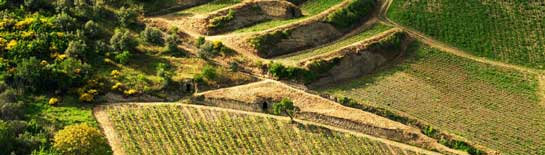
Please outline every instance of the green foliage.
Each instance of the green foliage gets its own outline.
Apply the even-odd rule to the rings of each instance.
[[[220,41],[214,41],[212,42],[206,42],[200,46],[199,47],[198,55],[202,58],[211,58],[217,56],[221,54],[228,55],[226,54],[231,54],[233,51],[227,47],[223,45],[224,44]]]
[[[340,97],[338,100],[338,102],[342,104],[343,105],[350,107],[356,107],[358,105],[357,101],[354,100],[350,98],[346,97],[342,96],[344,97]]]
[[[201,47],[202,45],[206,43],[205,37],[201,36],[199,36],[195,42],[195,46],[197,47]]]
[[[264,51],[270,50],[270,45],[273,45],[279,42],[283,39],[287,39],[290,35],[290,32],[288,31],[276,31],[262,35],[257,36],[250,39],[249,41],[252,46],[253,46],[258,50],[258,54],[264,55],[268,55],[269,54]]]
[[[163,36],[162,32],[158,29],[154,27],[151,27],[147,26],[140,34],[141,39],[146,42],[153,44],[161,44],[164,42],[163,37]]]
[[[194,80],[201,83],[205,81],[205,80],[212,81],[210,80],[215,80],[218,76],[217,70],[213,66],[207,65],[202,69],[201,73],[198,74],[194,76]]]
[[[234,19],[235,10],[230,9],[226,15],[215,17],[211,19],[210,20],[208,25],[206,25],[210,28],[220,28],[224,26],[225,26],[225,24]]]
[[[165,41],[166,42],[165,47],[165,51],[168,52],[175,53],[181,51],[178,48],[179,40],[178,35],[176,33],[172,33],[168,35]]]
[[[87,55],[88,48],[84,41],[80,40],[76,41],[70,41],[68,46],[66,50],[65,49],[65,54],[69,57],[78,58],[82,59],[86,57]]]
[[[55,134],[53,147],[57,150],[63,154],[72,155],[80,154],[95,155],[103,155],[112,153],[103,134],[97,129],[86,124],[79,124],[77,125],[71,125],[66,127]]]
[[[123,27],[127,27],[137,22],[137,19],[139,15],[140,10],[136,8],[132,8],[121,7],[116,13],[117,17],[119,21]]]
[[[129,31],[127,30],[120,29],[116,29],[114,35],[111,37],[110,42],[111,48],[116,51],[124,51],[128,50],[129,51],[133,49],[134,49],[137,44],[137,43],[131,35]]]
[[[542,1],[537,2],[513,0],[514,1],[492,1],[488,2],[478,1],[426,1],[394,0],[388,12],[388,17],[401,24],[413,28],[441,41],[481,57],[485,57],[509,63],[517,64],[540,69],[545,69],[545,36],[545,21],[543,17],[545,6]]]
[[[89,20],[89,21],[85,23],[84,28],[85,34],[90,38],[94,38],[98,36],[101,32],[100,27],[98,24],[91,20]]]
[[[128,51],[124,51],[120,53],[115,56],[115,58],[119,63],[123,64],[127,64],[130,59],[132,56],[132,54]]]
[[[345,8],[337,11],[327,16],[326,21],[327,22],[333,24],[335,27],[340,28],[348,28],[362,20],[364,18],[369,16],[372,12],[376,6],[377,4],[376,0],[352,0],[350,4]]]
[[[293,116],[296,110],[294,104],[291,100],[287,98],[284,98],[278,103],[273,104],[273,113],[277,115],[284,114],[288,115],[293,122]]]
[[[268,73],[272,74],[271,75],[280,79],[286,80],[290,80],[301,81],[305,83],[309,83],[313,81],[317,78],[317,74],[308,70],[296,67],[287,67],[279,63],[271,63],[269,67]]]

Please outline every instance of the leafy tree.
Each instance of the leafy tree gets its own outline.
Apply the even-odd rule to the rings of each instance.
[[[218,74],[217,75],[217,70],[213,67],[209,65],[206,65],[203,69],[201,74],[202,74],[203,77],[207,79],[213,80],[213,79],[217,78]]]
[[[129,31],[126,30],[116,29],[114,35],[111,37],[110,42],[111,48],[116,51],[121,51],[132,50],[137,44],[133,37],[131,36]]]
[[[91,20],[89,20],[84,26],[85,34],[91,38],[94,38],[99,35],[100,32],[100,28],[98,24]]]
[[[138,15],[138,11],[136,9],[132,8],[127,8],[123,7],[119,9],[116,14],[118,19],[123,27],[127,27],[132,24],[136,22],[137,20]]]
[[[168,52],[177,52],[179,51],[178,46],[179,39],[178,38],[177,34],[173,33],[175,34],[169,34],[166,39],[165,51]]]
[[[80,40],[76,41],[70,41],[68,46],[66,50],[65,49],[65,54],[70,57],[83,59],[86,57],[87,51],[87,46],[84,41]]]
[[[290,99],[286,98],[283,98],[280,102],[273,105],[273,110],[274,114],[278,115],[283,113],[289,116],[291,121],[293,122],[294,121],[293,116],[295,112],[295,107],[293,103]]]
[[[68,30],[74,28],[75,25],[74,24],[76,21],[77,20],[65,12],[63,12],[61,13],[56,15],[54,21],[55,25],[60,27],[61,29]]]
[[[158,29],[154,27],[146,27],[140,34],[141,37],[143,41],[153,44],[162,44],[164,41],[162,37],[162,32]]]
[[[53,147],[61,153],[71,155],[83,154],[92,155],[98,155],[111,154],[111,151],[103,134],[97,129],[86,124],[79,124],[65,127],[64,129],[57,132],[54,137],[54,143]]]

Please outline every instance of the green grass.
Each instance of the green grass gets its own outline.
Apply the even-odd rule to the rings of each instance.
[[[293,19],[281,20],[272,20],[265,22],[260,23],[252,26],[240,29],[233,31],[233,33],[252,32],[264,31],[265,30],[283,25],[285,25],[296,22],[301,21],[307,18],[318,14],[342,2],[344,0],[308,0],[307,2],[303,3],[300,7],[304,15],[303,17]]]
[[[358,34],[348,38],[320,47],[299,52],[293,55],[285,56],[279,58],[274,60],[290,65],[294,65],[300,61],[301,60],[322,54],[335,51],[347,46],[351,45],[357,42],[365,40],[365,39],[373,36],[392,28],[393,27],[389,26],[379,23],[377,23],[367,30],[364,31]]]
[[[344,0],[308,0],[307,2],[303,3],[300,7],[304,15],[311,16],[316,15],[342,2]]]
[[[476,55],[498,60],[509,63],[517,64],[536,68],[545,69],[545,22],[544,18],[545,12],[545,1],[524,1],[502,0],[493,1],[463,0],[411,1],[413,0],[394,0],[388,14],[391,19],[406,26],[414,28],[437,39],[470,52]]]
[[[406,154],[400,148],[365,138],[334,131],[321,127],[298,124],[290,124],[288,120],[282,120],[271,118],[216,110],[203,107],[198,108],[190,106],[178,105],[118,105],[116,106],[108,106],[106,110],[119,136],[125,152],[131,154],[263,154],[321,154],[326,152],[336,154]],[[415,153],[409,150],[404,150],[410,153]]]
[[[215,0],[211,2],[184,10],[179,12],[178,14],[204,14],[212,12],[223,8],[237,4],[241,2],[241,0]]]
[[[339,96],[345,96],[356,100],[363,104],[367,104],[394,111],[403,112],[429,123],[433,126],[445,131],[459,135],[471,141],[499,151],[504,154],[534,154],[540,151],[545,151],[545,135],[540,133],[545,133],[545,106],[540,104],[536,92],[537,86],[536,75],[523,73],[512,70],[487,65],[451,55],[426,46],[414,46],[416,53],[411,56],[400,65],[387,69],[376,75],[362,77],[354,80],[338,84],[332,87],[320,88],[319,91]]]

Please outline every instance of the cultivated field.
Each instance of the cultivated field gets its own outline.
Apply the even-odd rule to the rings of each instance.
[[[401,144],[386,143],[360,136],[332,130],[322,127],[302,123],[290,124],[288,119],[259,114],[197,106],[166,104],[153,105],[131,104],[103,106],[103,112],[107,113],[118,137],[123,150],[127,154],[325,154],[428,154],[432,152]]]
[[[374,76],[367,76],[330,87],[320,89],[320,91],[338,96],[345,96],[355,99],[361,103],[380,107],[407,114],[429,123],[433,126],[468,139],[469,140],[506,154],[517,154],[536,153],[545,151],[544,143],[545,137],[545,109],[545,105],[540,104],[538,95],[536,94],[537,84],[536,75],[522,73],[479,63],[466,59],[454,56],[423,45],[414,47],[416,52],[400,65],[386,69]]]
[[[477,55],[499,60],[509,63],[518,64],[543,69],[545,68],[545,1],[533,0],[518,1],[516,0],[474,0],[470,1],[464,0],[441,0],[425,1],[403,0],[394,0],[389,10],[388,17],[400,24],[414,28],[444,42],[448,43]]]

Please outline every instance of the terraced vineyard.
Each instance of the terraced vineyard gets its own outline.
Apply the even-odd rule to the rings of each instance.
[[[381,23],[376,23],[369,28],[353,36],[342,39],[338,41],[327,44],[323,46],[307,50],[302,51],[292,54],[283,56],[273,59],[275,61],[290,65],[295,65],[302,60],[310,57],[319,55],[330,52],[333,52],[347,46],[357,43],[366,39],[374,36],[380,33],[392,28],[391,26],[388,26]]]
[[[345,96],[355,99],[361,103],[385,108],[391,110],[408,114],[429,123],[436,127],[461,136],[506,154],[518,154],[522,153],[535,154],[544,151],[545,133],[545,106],[540,104],[536,93],[537,85],[536,75],[522,73],[479,63],[441,52],[423,45],[420,47],[415,45],[414,49],[416,53],[402,64],[372,76],[366,76],[334,86],[321,88],[320,91],[338,96]]]
[[[394,0],[389,10],[388,17],[401,24],[414,28],[431,36],[477,55],[499,60],[509,63],[519,64],[536,68],[545,69],[545,1],[535,0],[520,1],[516,0],[443,0],[424,1],[404,0]]]
[[[320,13],[344,1],[342,0],[310,0],[306,1],[300,5],[300,9],[302,10],[304,16],[299,18],[284,20],[273,20],[265,22],[260,23],[246,28],[244,28],[234,31],[235,33],[246,32],[256,32],[265,30],[279,26],[301,21],[309,17],[311,17]]]
[[[335,131],[325,128],[311,125],[299,124],[290,124],[288,119],[280,119],[268,117],[264,115],[253,115],[226,110],[184,105],[128,105],[103,106],[113,124],[124,150],[128,154],[325,154],[427,154],[408,146],[402,148],[363,137]]]
[[[211,2],[184,10],[181,11],[176,14],[182,15],[187,14],[204,14],[212,12],[223,8],[237,4],[241,2],[240,0],[215,0]]]

